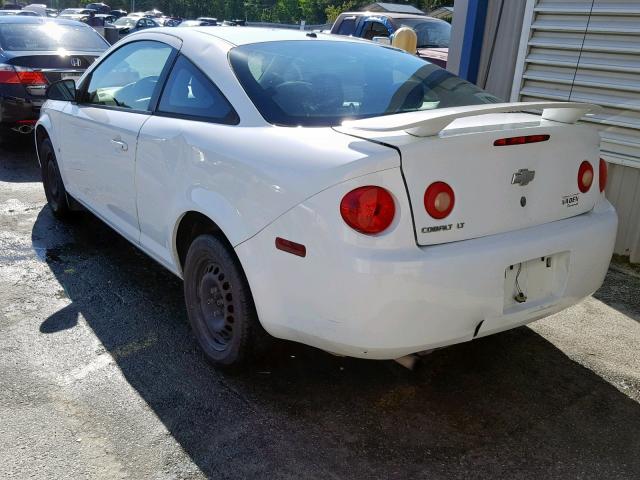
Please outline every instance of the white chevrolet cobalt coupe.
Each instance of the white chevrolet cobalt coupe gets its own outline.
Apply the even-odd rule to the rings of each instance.
[[[499,103],[495,97],[442,69],[406,52],[357,39],[296,31],[231,28],[155,29],[130,35],[107,51],[77,82],[66,80],[50,85],[35,135],[48,203],[55,216],[64,218],[82,205],[183,280],[188,315],[196,337],[210,361],[225,365],[246,361],[266,335],[301,342],[337,354],[374,359],[391,359],[503,331],[558,312],[594,292],[602,284],[611,255],[618,221],[614,210],[605,198],[606,164],[599,159],[599,134],[576,121],[594,107],[576,103]]]

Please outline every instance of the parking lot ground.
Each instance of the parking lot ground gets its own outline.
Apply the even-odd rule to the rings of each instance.
[[[186,322],[181,282],[87,213],[71,224],[55,222],[45,204],[37,163],[30,148],[0,148],[0,478],[333,478],[437,479],[464,478],[607,478],[640,478],[640,273],[619,263],[612,267],[604,285],[594,296],[564,312],[522,328],[433,352],[413,373],[394,363],[341,358],[291,343],[280,343],[270,356],[242,375],[211,369],[197,349]]]

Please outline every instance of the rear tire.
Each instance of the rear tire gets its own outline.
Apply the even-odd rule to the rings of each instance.
[[[254,357],[259,347],[263,346],[268,336],[259,322],[248,283],[237,259],[228,246],[213,235],[206,234],[196,237],[189,247],[184,268],[184,284],[185,300],[189,319],[195,336],[207,359],[215,365],[234,366],[245,364]]]
[[[67,219],[72,215],[63,181],[61,177],[53,146],[49,139],[45,138],[41,143],[39,149],[39,154],[41,162],[41,169],[43,185],[48,204],[54,216],[59,219]]]

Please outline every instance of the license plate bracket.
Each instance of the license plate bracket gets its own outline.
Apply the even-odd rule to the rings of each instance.
[[[569,258],[569,252],[561,252],[549,255],[545,255],[510,265],[505,269],[504,282],[504,298],[503,313],[507,314],[552,302],[563,294],[568,276]]]
[[[82,75],[82,73],[62,73],[61,75],[61,79],[64,80],[74,80],[74,82],[78,82],[77,81]]]

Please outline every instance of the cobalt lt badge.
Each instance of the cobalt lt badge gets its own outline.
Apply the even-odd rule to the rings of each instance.
[[[525,186],[530,183],[534,179],[535,175],[535,171],[531,171],[527,169],[521,169],[513,174],[511,183],[515,185],[516,184],[523,186]]]

